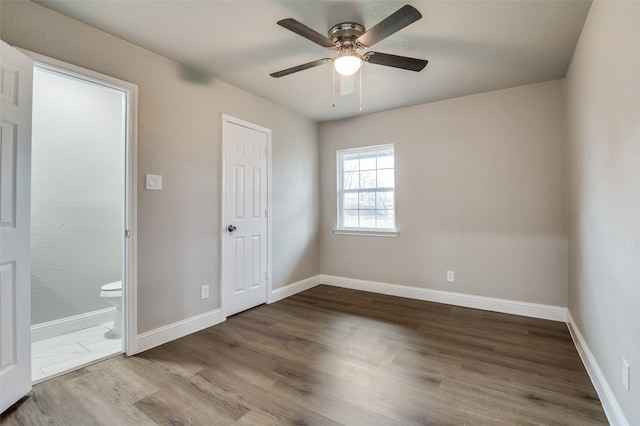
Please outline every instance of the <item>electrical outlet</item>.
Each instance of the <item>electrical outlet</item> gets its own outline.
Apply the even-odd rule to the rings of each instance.
[[[624,359],[622,361],[623,368],[622,371],[622,383],[624,388],[628,393],[630,389],[630,366],[628,362]]]
[[[201,300],[210,298],[209,297],[209,285],[205,285],[201,286],[201,296],[200,294]]]
[[[455,282],[454,271],[448,271],[447,270],[446,275],[447,282]]]

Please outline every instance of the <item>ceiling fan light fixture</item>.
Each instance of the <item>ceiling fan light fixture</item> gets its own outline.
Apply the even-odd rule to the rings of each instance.
[[[333,60],[335,70],[340,74],[344,76],[348,76],[352,75],[358,71],[363,63],[363,57],[353,50],[342,50]]]

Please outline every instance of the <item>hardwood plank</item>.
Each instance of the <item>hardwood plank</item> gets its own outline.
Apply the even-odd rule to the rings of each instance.
[[[195,380],[176,376],[171,388],[163,389],[132,404],[138,409],[158,424],[164,425],[217,424],[233,424],[251,410],[235,395],[218,387],[203,387]]]
[[[129,425],[178,424],[191,425],[430,425],[565,424],[598,425],[607,423],[600,401],[579,358],[565,324],[321,285],[276,303],[240,313],[218,325],[132,357],[116,357],[35,386],[31,397],[2,414],[2,425]]]
[[[272,392],[271,387],[265,388],[255,386],[245,381],[231,369],[224,370],[216,369],[206,369],[193,377],[193,381],[204,387],[209,386],[222,388],[237,395],[240,399],[250,407],[277,419],[283,424],[302,425],[335,425],[339,424],[312,410],[307,409],[296,400],[288,398],[284,395]]]

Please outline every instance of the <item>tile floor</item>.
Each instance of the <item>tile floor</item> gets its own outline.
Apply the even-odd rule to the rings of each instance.
[[[38,383],[76,369],[80,367],[122,352],[122,340],[111,336],[110,330],[113,323],[108,323],[32,343],[32,383]]]

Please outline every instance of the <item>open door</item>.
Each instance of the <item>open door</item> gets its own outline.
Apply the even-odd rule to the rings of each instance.
[[[30,295],[31,270],[30,265],[30,180],[32,89],[33,67],[32,60],[4,42],[0,40],[0,106],[1,140],[0,169],[0,411],[3,412],[31,390]]]

